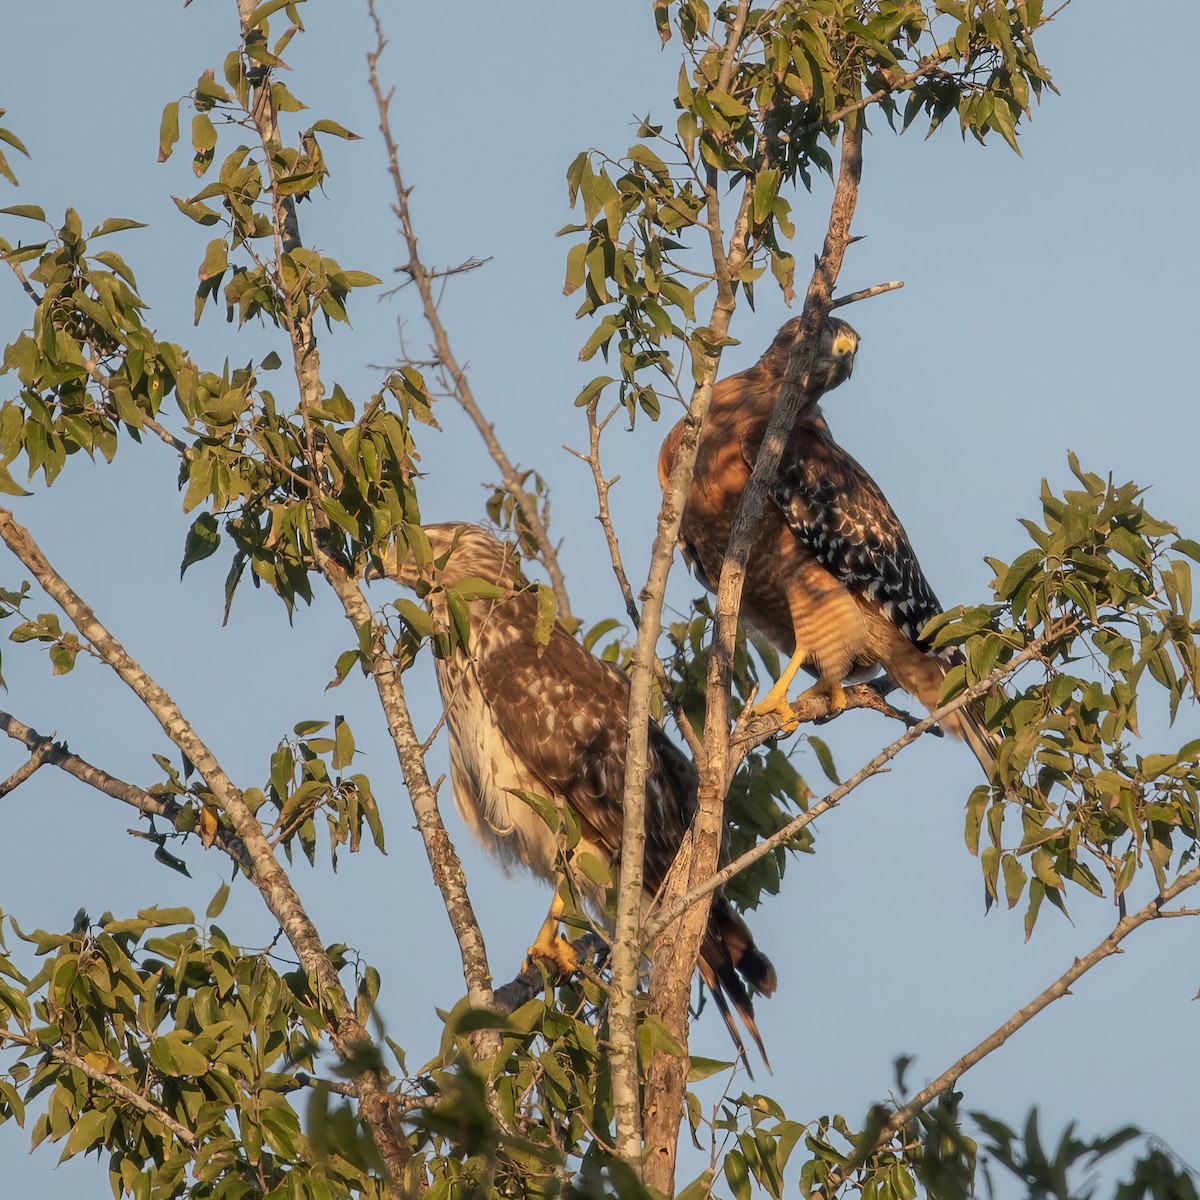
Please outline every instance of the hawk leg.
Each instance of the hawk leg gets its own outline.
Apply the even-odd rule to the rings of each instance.
[[[790,732],[797,724],[786,695],[795,676],[809,657],[806,649],[798,645],[783,672],[765,697],[751,708],[750,715],[755,717],[773,715],[778,715],[783,722],[783,731]]]
[[[808,655],[805,649],[798,646],[784,671],[763,700],[754,705],[750,712],[753,717],[777,714],[782,720],[781,732],[791,733],[799,723],[792,704],[787,700],[787,692],[795,676],[807,660]],[[806,695],[825,695],[829,698],[830,716],[839,714],[846,707],[846,697],[839,679],[832,677],[822,677],[818,682],[797,697],[797,703]]]
[[[543,960],[553,967],[560,977],[566,977],[576,972],[579,966],[578,956],[573,944],[558,933],[559,920],[565,908],[565,901],[557,889],[547,917],[539,930],[534,943],[527,950],[527,964],[537,959]]]

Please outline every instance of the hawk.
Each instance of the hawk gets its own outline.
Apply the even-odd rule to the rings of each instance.
[[[383,573],[409,588],[425,580],[436,627],[447,628],[452,616],[445,588],[461,588],[469,618],[469,645],[435,663],[449,733],[452,792],[461,818],[482,846],[506,868],[519,864],[556,887],[555,899],[529,955],[549,959],[566,972],[576,965],[570,944],[556,935],[565,904],[558,890],[560,846],[556,833],[519,793],[534,793],[575,814],[581,832],[570,858],[590,853],[604,868],[616,868],[621,846],[629,684],[624,672],[593,655],[556,622],[538,643],[538,594],[521,575],[516,548],[474,525],[453,523],[424,526],[433,561],[425,572],[411,556],[400,561],[393,545],[383,555]],[[697,966],[741,1052],[742,1044],[729,1010],[731,1003],[766,1058],[754,1018],[752,994],[771,995],[776,985],[776,972],[727,898],[716,892]],[[697,774],[690,761],[653,721],[649,731],[643,912],[652,905],[697,810]],[[607,889],[580,870],[570,873],[581,900],[603,920]]]
[[[788,437],[748,562],[740,613],[791,659],[755,712],[780,714],[786,729],[796,724],[786,693],[801,666],[818,677],[813,690],[827,695],[833,713],[845,708],[844,682],[869,678],[881,669],[932,712],[948,669],[958,660],[954,652],[934,652],[921,636],[922,628],[943,609],[923,573],[899,519],[869,473],[834,440],[820,408],[814,403],[800,418]],[[717,383],[700,436],[696,463],[681,522],[680,544],[701,583],[712,592],[716,589],[734,517],[776,403],[800,317],[785,323],[764,355],[751,368]],[[850,378],[860,337],[844,320],[827,318],[808,389],[820,396]],[[981,702],[945,718],[945,727],[966,741],[990,777],[994,765],[996,737],[987,730]],[[659,453],[659,482],[664,490],[684,431],[682,421],[669,432]]]

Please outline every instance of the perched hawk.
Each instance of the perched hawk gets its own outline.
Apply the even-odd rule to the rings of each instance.
[[[469,649],[435,661],[449,731],[452,789],[459,813],[480,844],[504,865],[520,864],[557,887],[559,876],[559,840],[535,809],[513,793],[532,792],[574,812],[582,831],[572,856],[590,853],[606,868],[615,867],[620,852],[629,684],[621,670],[595,657],[556,623],[543,646],[535,638],[538,598],[520,573],[515,547],[470,524],[440,524],[425,527],[434,562],[422,573],[411,556],[398,564],[394,546],[383,557],[384,573],[410,588],[423,579],[434,586],[427,598],[437,623],[449,621],[448,603],[439,585],[480,593],[479,580],[494,585],[491,597],[467,600],[470,628]],[[777,983],[774,968],[758,948],[742,919],[720,892],[715,895],[698,967],[740,1049],[742,1045],[728,1008],[731,1003],[761,1050],[751,994],[771,995]],[[697,772],[656,723],[650,722],[643,910],[652,905],[696,812]],[[558,893],[530,954],[574,967],[571,945],[556,936],[563,903]],[[576,870],[571,875],[582,899],[602,919],[606,889]]]
[[[867,471],[835,442],[819,407],[812,405],[790,433],[748,563],[740,614],[791,658],[784,672],[755,711],[793,717],[786,692],[801,666],[818,676],[815,689],[828,695],[833,712],[845,706],[844,681],[868,678],[880,668],[932,712],[954,654],[932,652],[919,635],[927,622],[943,610],[920,567],[900,521]],[[795,317],[782,327],[765,354],[749,369],[717,383],[700,437],[696,464],[681,523],[680,545],[703,585],[716,589],[734,517],[776,402],[800,319]],[[859,337],[846,322],[831,317],[825,324],[809,388],[820,395],[850,378]],[[946,718],[945,727],[966,741],[989,775],[994,767],[996,738],[986,728],[981,703]],[[666,437],[659,456],[660,483],[665,487],[684,430],[682,421]]]

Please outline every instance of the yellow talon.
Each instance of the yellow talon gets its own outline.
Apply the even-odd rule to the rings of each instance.
[[[527,962],[531,963],[535,960],[542,960],[553,966],[559,977],[566,978],[579,970],[578,954],[573,944],[559,934],[546,940],[541,938],[527,949],[528,958]]]
[[[787,699],[786,692],[786,685],[780,687],[780,681],[775,684],[765,697],[750,708],[749,715],[753,717],[761,717],[776,714],[786,723],[792,716],[792,708]]]
[[[560,891],[556,891],[547,918],[540,928],[534,942],[527,950],[526,968],[535,960],[542,960],[552,965],[559,976],[565,978],[575,973],[579,967],[578,955],[572,943],[558,933],[558,923],[567,905]]]

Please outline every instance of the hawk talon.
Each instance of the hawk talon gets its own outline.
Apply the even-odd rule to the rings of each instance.
[[[535,961],[541,961],[552,967],[558,978],[564,980],[578,972],[580,964],[578,954],[573,944],[563,936],[558,935],[546,940],[540,939],[528,948],[527,953],[526,966],[532,966]]]

